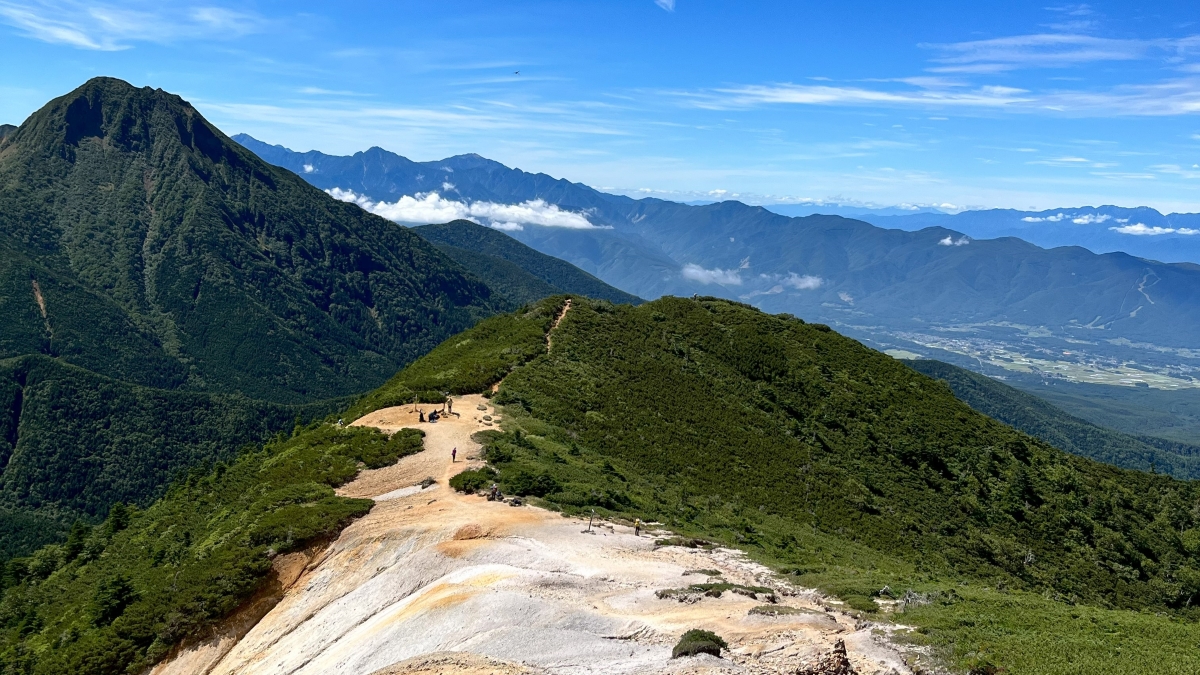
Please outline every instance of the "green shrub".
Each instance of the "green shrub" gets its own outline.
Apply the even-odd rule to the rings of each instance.
[[[543,497],[560,490],[560,484],[551,476],[544,473],[535,475],[527,471],[519,471],[513,477],[504,479],[504,485],[509,493],[521,496],[528,496]]]
[[[699,629],[693,629],[686,632],[672,650],[672,658],[679,658],[704,653],[719,657],[722,649],[728,649],[728,645],[721,637],[710,631]]]
[[[752,615],[773,616],[786,616],[817,613],[813,610],[782,605],[762,605],[752,608],[748,613]]]
[[[880,607],[873,598],[861,595],[850,595],[840,598],[852,609],[864,612],[874,612],[878,611]]]
[[[494,469],[485,466],[479,469],[464,471],[452,477],[449,482],[450,486],[457,491],[468,494],[472,494],[488,487],[498,479],[499,475]]]

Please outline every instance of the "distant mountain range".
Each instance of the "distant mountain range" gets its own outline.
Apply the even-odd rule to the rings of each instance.
[[[541,252],[569,261],[614,286],[644,298],[700,293],[747,301],[769,311],[794,313],[811,319],[890,330],[943,325],[998,323],[1043,327],[1054,335],[1090,340],[1118,338],[1173,347],[1195,347],[1200,333],[1200,264],[1164,264],[1123,253],[1097,254],[1078,246],[1046,249],[1016,238],[974,239],[969,233],[937,226],[912,231],[879,228],[861,220],[821,215],[794,218],[733,201],[698,206],[606,194],[584,185],[508,167],[472,154],[431,162],[415,162],[376,147],[347,157],[295,152],[241,135],[234,138],[266,160],[297,172],[318,187],[400,222],[421,222],[421,218],[451,212],[497,227]],[[931,213],[908,218],[956,218]]]
[[[880,227],[914,231],[930,227],[942,227],[961,232],[977,239],[1017,237],[1045,248],[1068,246],[1081,246],[1095,253],[1124,252],[1134,256],[1167,262],[1200,262],[1200,213],[1163,213],[1148,207],[1131,208],[1101,206],[1057,209],[1037,212],[1002,209],[971,211],[954,214],[929,212],[904,215],[870,212],[856,217]]]

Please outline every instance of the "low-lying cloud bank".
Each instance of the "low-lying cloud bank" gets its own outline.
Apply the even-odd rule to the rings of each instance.
[[[683,278],[698,282],[702,284],[741,285],[743,281],[738,270],[726,270],[717,268],[711,269],[706,269],[694,263],[690,263],[683,266],[681,273]]]
[[[1178,234],[1190,236],[1200,234],[1200,229],[1186,228],[1173,228],[1157,226],[1151,227],[1141,223],[1134,224],[1118,227],[1110,227],[1109,229],[1118,233],[1139,236],[1157,236],[1169,234]]]
[[[365,210],[398,223],[444,223],[459,219],[472,219],[499,230],[510,231],[520,231],[527,225],[573,229],[612,229],[592,224],[583,213],[565,211],[540,199],[528,201],[518,204],[501,204],[490,202],[464,202],[445,199],[438,192],[421,193],[411,196],[403,196],[395,202],[374,201],[351,190],[333,188],[325,191],[337,200],[357,204]]]

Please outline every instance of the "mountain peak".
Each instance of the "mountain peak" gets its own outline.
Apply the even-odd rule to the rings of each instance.
[[[22,125],[18,143],[51,156],[56,155],[74,162],[76,150],[94,139],[100,139],[105,147],[139,153],[164,151],[163,144],[182,145],[214,162],[234,159],[238,154],[236,147],[218,130],[207,122],[187,101],[176,95],[148,87],[139,88],[117,78],[95,77],[69,93],[51,101],[36,112]]]
[[[41,280],[50,318],[28,324],[21,353],[42,350],[36,338],[49,324],[71,363],[140,383],[230,391],[283,402],[346,395],[372,380],[380,381],[452,332],[470,325],[476,316],[495,311],[489,290],[413,233],[324,194],[291,173],[274,168],[226,136],[183,99],[158,89],[135,87],[115,78],[96,78],[38,110],[4,143],[0,158],[0,245],[11,243],[31,259],[19,292],[0,285],[0,298],[29,294],[30,277]],[[85,306],[108,322],[86,318],[75,309]],[[120,340],[127,361],[110,358]],[[0,359],[10,355],[0,329]],[[58,279],[70,287],[50,287]]]

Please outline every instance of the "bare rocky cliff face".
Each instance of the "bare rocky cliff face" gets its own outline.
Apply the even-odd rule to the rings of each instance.
[[[375,508],[327,547],[278,559],[274,583],[217,634],[193,644],[154,669],[151,675],[301,674],[408,675],[573,673],[789,673],[826,664],[842,642],[851,673],[910,673],[899,653],[882,643],[871,628],[836,610],[836,604],[813,592],[791,587],[737,551],[655,546],[655,535],[605,523],[587,530],[587,523],[528,505],[518,507],[452,492],[446,481],[460,470],[480,465],[471,435],[485,427],[482,397],[468,396],[455,401],[461,416],[419,426],[426,432],[425,451],[384,469],[366,472],[338,492],[377,500]],[[672,660],[671,650],[681,634],[694,627],[714,631],[730,644],[720,659],[707,655]],[[407,407],[379,410],[354,423],[389,430],[416,425],[416,413]],[[659,592],[717,579],[760,590],[713,594]],[[426,476],[437,482],[422,488]]]

